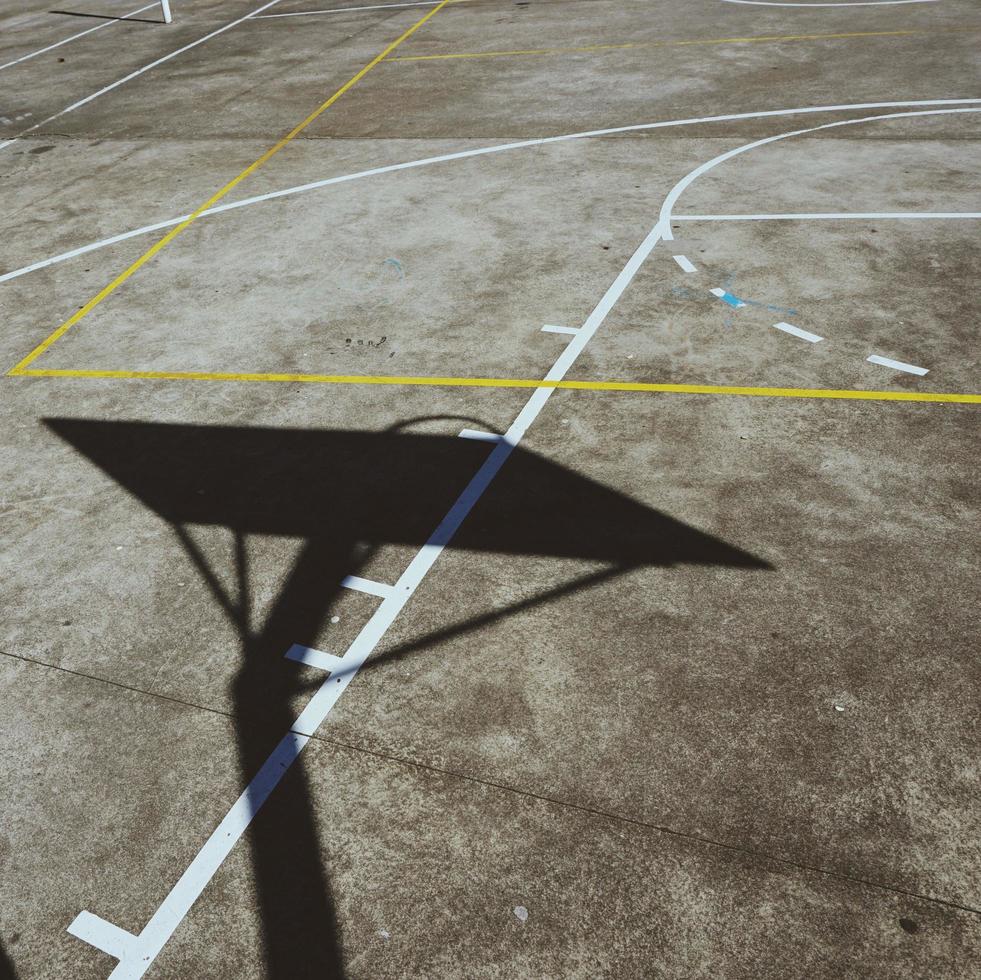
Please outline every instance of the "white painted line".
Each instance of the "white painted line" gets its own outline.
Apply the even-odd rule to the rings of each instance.
[[[344,655],[344,666],[324,681],[298,717],[290,733],[286,735],[216,828],[138,937],[120,951],[123,955],[109,980],[137,980],[142,977],[233,848],[268,797],[391,626],[556,389],[536,388],[505,434],[497,444],[352,643]],[[545,381],[562,380],[662,237],[659,221],[632,255],[577,334],[563,350],[546,376]]]
[[[387,598],[392,594],[393,586],[356,576],[348,575],[340,583],[342,587],[383,598]]]
[[[178,49],[157,59],[61,110],[17,134],[13,137],[0,143],[1,150],[52,121],[88,104],[103,95],[136,78],[145,73],[250,19],[260,12],[278,4],[282,0],[267,0],[269,1],[253,11]]]
[[[686,273],[692,273],[696,271],[696,267],[691,262],[685,255],[674,255],[673,258],[680,268]]]
[[[897,5],[920,3],[937,2],[937,0],[842,0],[842,2],[777,2],[777,0],[723,0],[723,2],[748,5],[778,7],[816,8],[821,7],[839,7]]]
[[[69,43],[77,39],[108,27],[148,10],[159,5],[157,0],[152,3],[115,18],[109,20],[68,37],[9,62],[0,65],[0,71],[29,60]]]
[[[544,332],[560,334],[574,335],[579,333],[580,328],[548,324],[544,324],[541,329]]]
[[[431,6],[437,5],[442,0],[423,0],[423,2],[415,2],[382,4],[336,8],[331,9],[302,11],[274,14],[256,15],[254,19],[270,19],[331,14],[369,10],[388,9],[408,7]]]
[[[866,360],[871,363],[887,367],[896,370],[920,376],[924,376],[928,373],[928,369],[916,366],[877,355],[870,355]]]
[[[81,911],[67,928],[69,933],[119,960],[127,959],[138,937],[87,911]]]
[[[914,220],[940,220],[973,219],[981,218],[981,212],[830,212],[824,213],[748,214],[733,214],[705,215],[689,214],[672,216],[672,221],[759,221],[782,220],[840,220],[844,219],[883,220],[893,219]]]
[[[503,437],[496,433],[465,428],[458,433],[460,438],[478,441],[493,442],[498,442]]]
[[[699,123],[718,122],[798,114],[904,106],[979,104],[981,99],[956,99],[877,103],[862,103],[849,105],[808,107],[666,121],[600,130],[594,130],[484,147],[394,164],[324,179],[223,204],[202,212],[200,217],[211,216],[239,208],[355,180],[431,165],[571,140],[593,138],[626,132],[691,125]],[[0,283],[134,237],[175,226],[190,217],[186,214],[175,218],[141,227],[61,253],[0,275]],[[854,121],[859,122],[921,113],[912,112],[869,117]],[[701,216],[671,216],[671,220],[702,220]],[[798,130],[773,139],[799,135],[814,130]],[[979,111],[975,109],[949,109],[941,112]],[[757,141],[742,148],[750,149],[762,144]],[[980,215],[969,214],[956,217],[976,217]]]
[[[345,664],[343,658],[295,643],[285,654],[285,658],[329,672],[335,672]]]
[[[802,329],[786,322],[776,322],[773,327],[786,333],[812,343],[816,343],[825,339],[820,336]]]
[[[680,197],[689,186],[706,173],[723,163],[737,156],[763,146],[783,140],[828,129],[893,119],[981,111],[976,108],[950,108],[946,109],[922,110],[883,114],[839,121],[784,133],[751,142],[718,155],[697,167],[676,183],[664,200],[660,212],[660,222],[663,228],[663,236],[666,241],[673,240],[671,225],[673,218],[673,209]]]

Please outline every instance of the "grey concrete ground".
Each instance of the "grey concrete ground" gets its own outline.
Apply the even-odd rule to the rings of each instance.
[[[0,662],[0,975],[26,978],[107,978],[119,959],[66,931],[83,909],[139,936],[282,737],[336,676],[350,684],[261,807],[252,782],[251,824],[155,949],[124,959],[114,977],[973,977],[981,972],[981,857],[978,802],[978,403],[556,390],[354,678],[283,659],[294,642],[342,656],[384,607],[382,598],[340,586],[345,574],[395,584],[493,451],[459,430],[507,431],[533,389],[125,377],[135,372],[542,379],[572,340],[542,325],[582,326],[683,183],[669,226],[566,375],[575,380],[969,395],[981,392],[977,357],[981,10],[969,0],[851,6],[773,6],[710,0],[460,0],[445,7],[224,199],[244,206],[196,220],[30,365],[121,377],[2,376],[4,618]],[[77,0],[62,7],[17,0],[0,11],[1,69],[0,152],[0,358],[6,372],[157,242],[433,8],[325,11],[350,0],[285,0],[240,23],[260,2],[175,0],[171,27],[123,0]],[[306,185],[391,165],[541,138],[671,123],[522,146],[310,187]],[[929,369],[922,377],[866,361],[870,353]],[[784,135],[707,168],[702,165],[750,143]],[[773,328],[778,321],[823,338],[815,343]]]

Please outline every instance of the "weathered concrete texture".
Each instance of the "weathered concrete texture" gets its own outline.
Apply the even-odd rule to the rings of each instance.
[[[979,972],[981,886],[978,815],[977,406],[557,391],[313,741],[153,964],[147,977],[967,977]],[[283,659],[293,642],[343,655],[380,602],[340,585],[348,573],[394,583],[491,450],[459,430],[505,431],[529,397],[526,390],[0,377],[4,610],[0,673],[0,971],[54,980],[108,976],[113,961],[64,931],[82,908],[138,933],[325,675]],[[656,221],[665,195],[699,165],[751,141],[869,114],[858,109],[702,124],[537,146],[350,181],[200,219],[38,360],[38,367],[540,378],[570,341],[541,325],[580,326]],[[707,171],[680,196],[671,226],[570,372],[577,379],[873,389],[897,392],[977,392],[977,220],[715,221],[719,215],[800,212],[977,212],[977,113],[868,121],[768,143]],[[231,201],[365,169],[529,137],[717,114],[976,95],[978,10],[971,1],[812,10],[731,4],[470,1],[445,8],[396,53],[403,56],[632,43],[625,49],[383,63],[227,198]],[[0,151],[0,273],[195,209],[425,13],[412,8],[245,22]],[[0,73],[0,139],[256,8],[259,2],[175,0],[175,26],[118,23]],[[160,230],[0,283],[0,365],[9,368],[158,240]],[[26,3],[0,12],[0,64],[101,21]],[[911,35],[662,46],[649,42],[885,31]],[[867,363],[873,352],[930,369],[922,378]],[[86,0],[76,13],[134,10],[138,0]],[[782,320],[825,338],[814,345],[773,329]],[[735,310],[709,293],[717,286],[747,303]]]
[[[977,917],[937,905],[659,833],[649,828],[462,779],[314,742],[303,760],[320,847],[312,858],[329,877],[335,923],[310,921],[301,903],[282,911],[310,925],[309,955],[333,946],[344,955],[350,977],[453,976],[688,976],[712,972],[725,961],[727,977],[832,977],[890,967],[890,976],[965,976],[978,935]],[[13,963],[24,977],[101,977],[108,961],[47,924],[68,922],[81,905],[135,930],[188,858],[188,839],[204,832],[218,814],[200,805],[204,794],[218,806],[234,781],[226,719],[78,677],[7,659],[0,668],[5,707],[4,736],[11,760],[3,775],[4,796],[16,801],[17,818],[4,824],[2,923]],[[252,908],[262,891],[244,846],[202,899],[202,909],[158,962],[159,976],[263,977],[263,937]],[[120,758],[114,774],[118,803],[107,818],[102,757]],[[54,743],[39,716],[65,718],[64,734]],[[28,903],[37,913],[23,921],[9,913]],[[281,817],[274,802],[259,819],[274,824]]]

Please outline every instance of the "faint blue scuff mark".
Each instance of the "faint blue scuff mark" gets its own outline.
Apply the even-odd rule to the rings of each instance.
[[[381,264],[385,265],[389,265],[394,268],[398,275],[400,280],[404,280],[405,276],[402,264],[397,258],[388,258]]]

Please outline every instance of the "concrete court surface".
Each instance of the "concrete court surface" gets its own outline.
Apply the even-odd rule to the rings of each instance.
[[[981,856],[978,799],[978,323],[981,10],[974,1],[763,4],[725,0],[474,0],[369,9],[350,0],[173,0],[173,25],[136,0],[6,0],[0,7],[0,244],[4,614],[0,666],[0,975],[21,978],[977,977],[981,972]],[[354,77],[356,82],[270,156],[265,153]],[[542,379],[601,383],[588,389],[535,387]],[[226,187],[213,212],[179,224]]]

